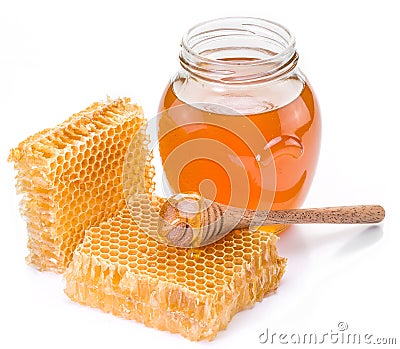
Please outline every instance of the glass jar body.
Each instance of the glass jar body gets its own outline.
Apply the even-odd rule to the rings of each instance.
[[[226,57],[227,51],[218,50],[220,57],[198,63],[195,70],[182,63],[182,68],[171,80],[162,96],[159,108],[159,148],[167,182],[173,192],[201,192],[204,196],[222,203],[254,209],[280,209],[297,208],[302,204],[309,190],[316,168],[320,145],[320,112],[315,95],[309,83],[297,66],[297,57],[289,70],[271,77],[269,70],[283,71],[276,63],[248,56],[250,51],[241,49]],[[235,77],[225,75],[220,71],[239,72]],[[206,74],[215,74],[215,59],[218,64],[217,79]]]

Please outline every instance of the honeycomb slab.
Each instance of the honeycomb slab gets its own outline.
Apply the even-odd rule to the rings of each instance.
[[[73,300],[102,310],[127,319],[133,319],[149,326],[179,334],[191,340],[213,339],[221,329],[225,328],[234,314],[241,310],[252,306],[263,297],[276,290],[285,269],[286,259],[279,257],[276,250],[276,237],[273,233],[241,231],[233,231],[223,239],[213,244],[196,250],[180,249],[157,242],[148,236],[147,232],[157,228],[157,213],[162,202],[156,198],[140,203],[136,202],[137,207],[148,219],[144,226],[138,227],[127,207],[115,217],[87,230],[82,244],[78,246],[71,263],[65,274],[66,284],[65,292]]]
[[[125,205],[121,181],[124,158],[133,135],[138,132],[142,132],[145,121],[141,108],[131,103],[128,98],[95,103],[83,111],[72,116],[60,125],[37,133],[19,144],[17,148],[11,150],[9,160],[14,162],[14,166],[17,171],[16,180],[17,192],[23,195],[19,209],[27,224],[29,254],[26,260],[41,270],[64,271],[71,259],[73,251],[82,240],[86,229],[108,219]],[[139,137],[135,137],[137,144],[131,144],[134,162],[130,165],[143,168],[146,160],[147,146],[144,133]],[[132,171],[131,178],[137,188],[146,187],[146,177],[141,173],[136,174]]]

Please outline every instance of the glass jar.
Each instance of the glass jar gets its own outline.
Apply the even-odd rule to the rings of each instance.
[[[169,83],[161,99],[159,110],[158,138],[160,154],[167,182],[173,192],[199,192],[206,197],[225,204],[254,209],[286,209],[300,207],[310,187],[316,168],[320,145],[320,111],[312,88],[298,66],[298,56],[293,35],[281,25],[264,19],[234,17],[213,20],[199,24],[188,31],[183,37],[179,56],[181,68]]]

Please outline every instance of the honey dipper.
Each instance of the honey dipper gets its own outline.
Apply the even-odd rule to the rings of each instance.
[[[166,201],[161,209],[158,230],[158,240],[174,246],[187,248],[204,246],[217,241],[234,229],[241,229],[265,225],[284,224],[324,223],[343,224],[351,224],[380,223],[384,218],[385,214],[384,207],[377,205],[363,205],[283,210],[259,210],[243,209],[226,205],[209,200],[197,194],[184,194],[180,193],[172,196]]]

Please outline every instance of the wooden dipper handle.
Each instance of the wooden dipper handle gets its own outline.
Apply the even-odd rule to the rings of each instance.
[[[203,214],[203,223],[204,227],[203,244],[208,244],[215,241],[224,236],[233,229],[244,229],[253,226],[258,226],[280,224],[313,224],[317,223],[338,224],[368,224],[381,222],[384,218],[385,212],[382,206],[376,205],[367,205],[347,206],[316,208],[267,211],[259,210],[241,209],[228,206],[213,202],[207,210],[207,215]]]
[[[270,211],[268,213],[264,211],[258,211],[246,210],[243,214],[237,226],[249,227],[253,219],[256,218],[252,225],[290,224],[330,223],[331,224],[361,224],[378,223],[382,221],[386,213],[381,205],[358,205],[356,206],[349,206],[329,207],[319,208],[297,209]],[[263,212],[266,218],[261,221],[257,221],[257,216],[262,214]]]

